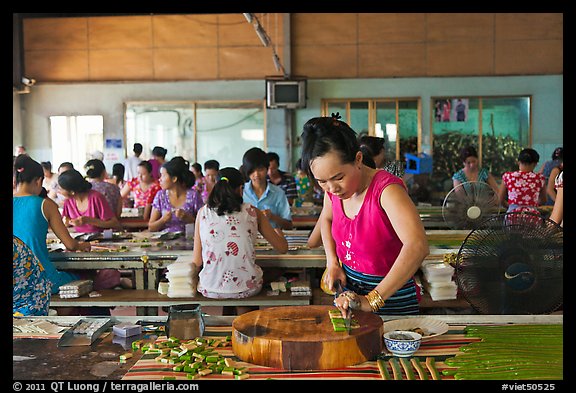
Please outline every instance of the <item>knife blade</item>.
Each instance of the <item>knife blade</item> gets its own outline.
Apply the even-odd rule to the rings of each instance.
[[[345,326],[347,333],[350,333],[351,327],[351,315],[352,313],[350,308],[349,307],[346,311],[346,315],[344,317]],[[336,280],[334,283],[335,293],[334,298],[336,299],[340,294],[344,292],[342,285],[340,280]]]

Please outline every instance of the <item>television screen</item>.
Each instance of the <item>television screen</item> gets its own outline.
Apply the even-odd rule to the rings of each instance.
[[[274,87],[275,91],[274,93],[276,104],[283,103],[298,103],[299,86],[296,84],[276,84]]]
[[[306,80],[278,80],[270,79],[266,81],[266,101],[268,108],[288,108],[286,109],[302,108],[306,106]]]

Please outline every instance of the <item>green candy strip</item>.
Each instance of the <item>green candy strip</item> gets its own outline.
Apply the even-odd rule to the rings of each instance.
[[[432,357],[427,357],[425,363],[430,373],[433,380],[440,380],[441,376],[436,367],[435,363],[435,359]]]
[[[394,380],[402,380],[402,371],[399,363],[397,358],[394,357],[389,360],[389,363],[391,367],[393,372]]]
[[[377,362],[378,368],[380,372],[380,374],[383,380],[391,380],[391,377],[388,371],[385,361],[382,359],[378,359]]]
[[[420,380],[428,380],[428,376],[419,359],[414,357],[415,358],[411,358],[411,362],[414,367],[416,370],[419,376]]]
[[[416,379],[412,366],[408,358],[401,357],[403,358],[400,358],[400,362],[404,370],[407,380],[414,380]]]

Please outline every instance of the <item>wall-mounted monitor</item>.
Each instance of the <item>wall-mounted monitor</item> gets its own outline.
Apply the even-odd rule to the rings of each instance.
[[[282,79],[266,79],[266,102],[267,108],[282,108],[287,109],[306,108],[306,91],[307,83],[306,79],[292,79],[288,80]]]

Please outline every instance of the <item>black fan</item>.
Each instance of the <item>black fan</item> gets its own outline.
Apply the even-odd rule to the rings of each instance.
[[[563,229],[552,221],[532,213],[508,213],[503,215],[492,217],[484,221],[466,237],[457,255],[455,274],[459,291],[475,310],[482,314],[510,315],[527,314],[547,314],[557,309],[563,302]]]
[[[452,229],[473,229],[480,223],[484,221],[488,218],[500,214],[501,210],[497,194],[487,183],[473,181],[462,183],[452,189],[446,196],[443,203],[442,213],[445,223]]]

